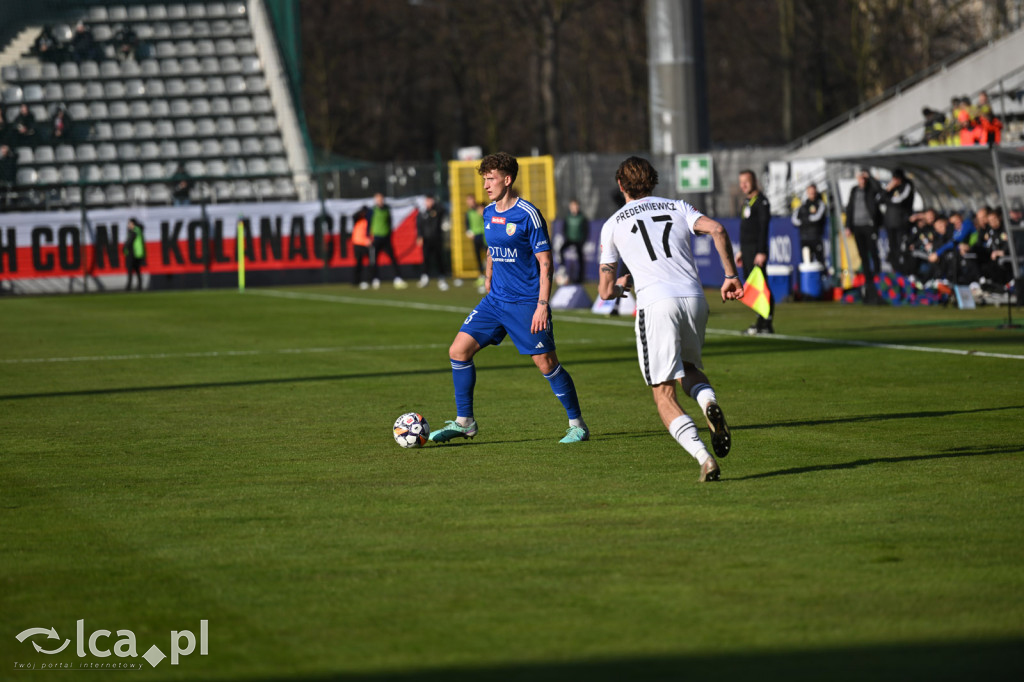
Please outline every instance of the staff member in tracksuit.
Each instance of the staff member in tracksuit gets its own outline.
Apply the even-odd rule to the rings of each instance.
[[[765,270],[768,261],[769,247],[770,204],[759,189],[755,173],[748,169],[739,173],[739,186],[746,199],[743,207],[740,228],[740,251],[735,254],[736,263],[743,268],[744,277],[748,277],[755,266]],[[770,311],[767,319],[758,315],[755,324],[746,330],[747,335],[775,333],[773,324],[775,304],[774,298],[768,289]]]
[[[793,214],[792,221],[799,231],[801,251],[806,247],[809,251],[811,260],[825,266],[823,242],[826,223],[827,209],[818,193],[816,185],[812,184],[806,188],[806,199]]]

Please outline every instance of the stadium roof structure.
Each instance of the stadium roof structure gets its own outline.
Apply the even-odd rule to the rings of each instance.
[[[1008,216],[1011,207],[1018,207],[1024,200],[1024,185],[1007,187],[1005,170],[1024,169],[1024,147],[993,146],[989,147],[922,147],[829,157],[825,159],[828,180],[833,196],[839,196],[838,181],[848,168],[901,169],[910,175],[926,205],[945,210],[961,209],[995,202],[1002,207],[1004,216]],[[1009,240],[1015,278],[1021,276],[1021,265],[1014,238]],[[1013,229],[1018,239],[1024,231],[1020,226],[1010,226],[1007,220],[1006,226]]]

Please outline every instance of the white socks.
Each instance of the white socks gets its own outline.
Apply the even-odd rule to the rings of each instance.
[[[669,432],[684,449],[702,466],[710,458],[710,454],[699,437],[696,425],[688,415],[683,414],[672,421],[669,427]]]
[[[691,387],[690,396],[696,400],[701,409],[702,413],[705,412],[708,404],[713,402],[717,403],[717,397],[712,387],[706,383],[700,383]]]

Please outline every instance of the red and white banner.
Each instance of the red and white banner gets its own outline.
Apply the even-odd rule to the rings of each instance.
[[[146,272],[153,275],[210,272],[231,272],[237,270],[237,226],[240,220],[244,226],[246,270],[302,269],[353,266],[354,260],[349,238],[356,213],[373,205],[372,199],[340,199],[321,202],[281,203],[221,204],[202,206],[144,207],[89,211],[84,222],[80,211],[0,214],[0,280],[111,275],[125,272],[124,245],[129,217],[142,224],[146,245]],[[416,213],[421,197],[389,200],[394,227],[392,245],[401,265],[422,263],[422,250],[416,246]]]

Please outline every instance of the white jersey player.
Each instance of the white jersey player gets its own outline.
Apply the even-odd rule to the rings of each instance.
[[[722,300],[740,299],[744,291],[736,272],[731,243],[722,225],[700,213],[686,202],[651,196],[659,176],[648,160],[631,156],[620,165],[615,177],[627,203],[604,224],[601,233],[601,245],[599,294],[605,299],[619,298],[633,284],[637,301],[636,333],[638,357],[645,381],[652,389],[659,415],[671,434],[701,465],[700,482],[720,479],[720,468],[699,437],[696,426],[677,401],[676,384],[697,401],[711,429],[713,450],[719,458],[725,457],[731,449],[731,434],[716,396],[703,370],[701,358],[708,315],[708,307],[690,245],[693,234],[711,235],[726,273],[721,289]],[[620,259],[631,274],[616,278]]]

